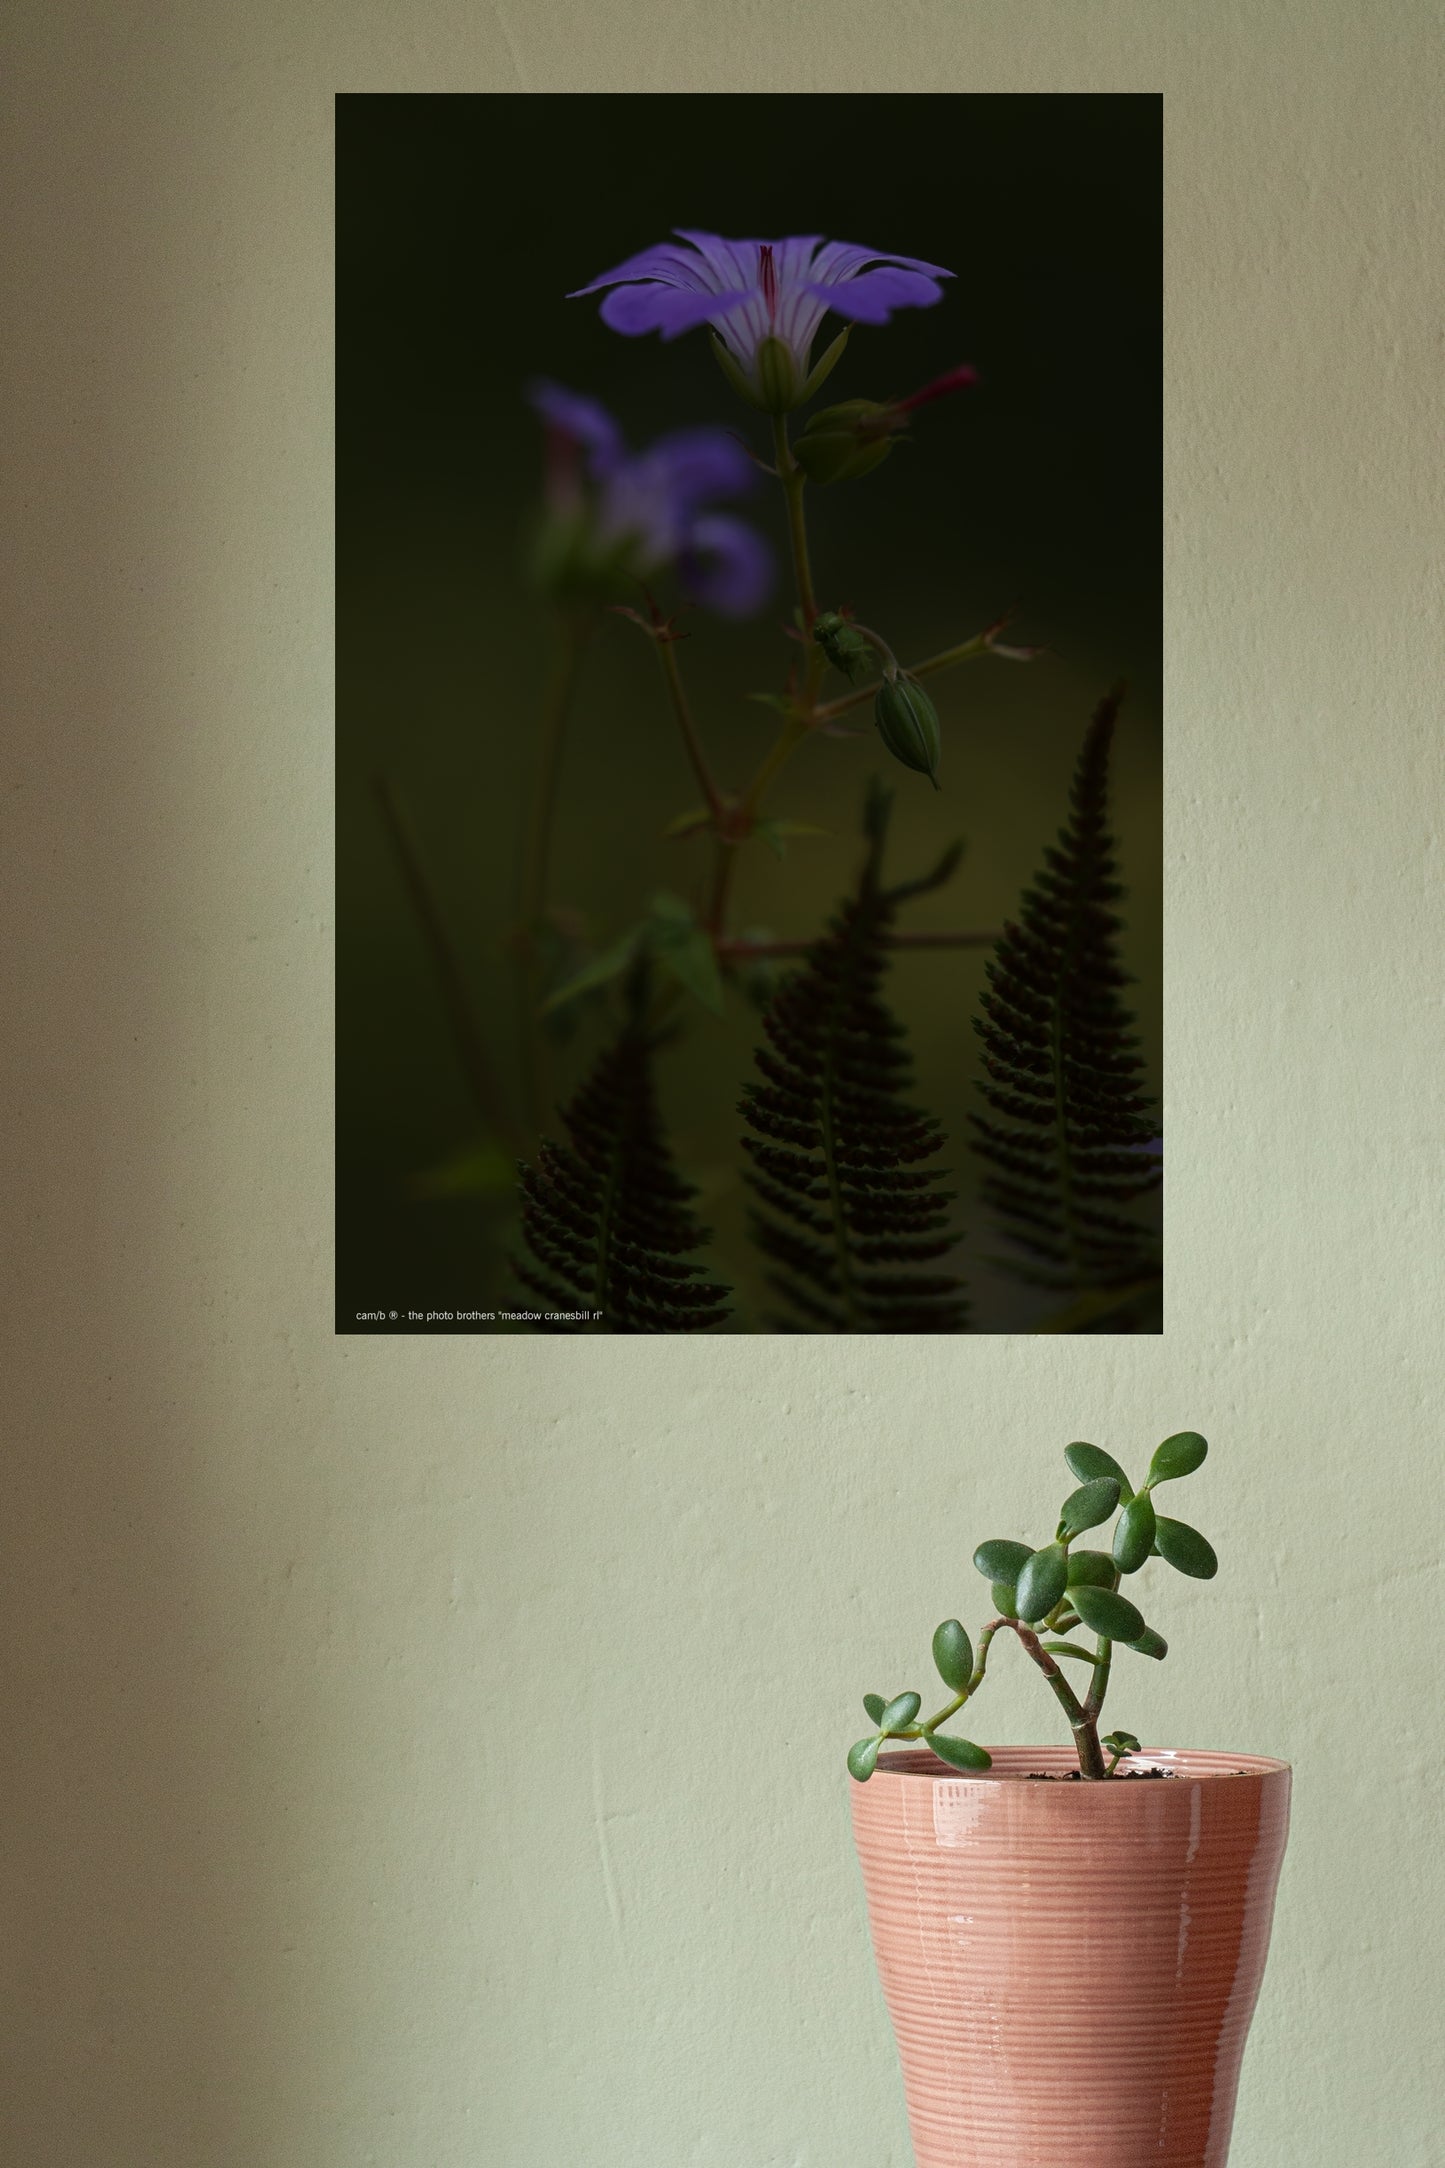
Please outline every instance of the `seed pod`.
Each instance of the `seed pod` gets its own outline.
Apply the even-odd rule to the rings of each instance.
[[[874,717],[879,734],[888,750],[906,767],[927,775],[937,790],[937,772],[941,756],[941,737],[937,713],[927,693],[916,681],[899,672],[885,679],[874,700]]]

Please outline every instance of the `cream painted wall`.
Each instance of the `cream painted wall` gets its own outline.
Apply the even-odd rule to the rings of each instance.
[[[1170,1590],[1176,1655],[1130,1685],[1130,1719],[1160,1740],[1286,1753],[1298,1765],[1296,1832],[1237,2125],[1236,2168],[1431,2168],[1440,2161],[1439,2029],[1445,2010],[1440,1718],[1441,1332],[1441,17],[1419,3],[1064,0],[668,4],[17,0],[7,37],[8,445],[4,790],[11,997],[3,1632],[7,1923],[0,2159],[41,2168],[904,2168],[902,2105],[848,1846],[841,1761],[856,1689],[920,1669],[933,1621],[967,1594],[973,1536],[1049,1503],[1062,1442],[1081,1433],[1133,1454],[1182,1423],[1217,1441],[1194,1495],[1227,1560],[1214,1591]],[[620,1344],[333,1340],[329,1333],[330,97],[333,90],[862,87],[990,89],[1163,89],[1168,125],[1168,835],[1169,1319],[1161,1341]],[[996,1736],[1023,1737],[1044,1720],[1024,1691],[991,1702]]]

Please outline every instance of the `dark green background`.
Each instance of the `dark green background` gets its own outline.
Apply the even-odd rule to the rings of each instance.
[[[521,387],[541,372],[607,401],[635,444],[676,424],[718,419],[764,449],[766,424],[729,393],[699,332],[671,344],[619,338],[566,292],[681,224],[744,236],[815,232],[920,256],[956,270],[941,305],[855,332],[828,396],[905,392],[961,359],[979,367],[982,387],[921,415],[913,441],[866,482],[809,493],[819,600],[852,603],[908,660],[965,635],[1017,602],[1016,635],[1053,651],[1028,667],[981,661],[935,683],[945,736],[943,792],[887,762],[874,735],[804,746],[769,808],[831,829],[778,863],[754,846],[738,880],[736,923],[790,935],[814,931],[851,876],[864,778],[885,770],[898,788],[890,863],[912,870],[961,832],[969,853],[949,889],[916,907],[910,925],[997,925],[1062,818],[1071,763],[1093,702],[1119,676],[1130,684],[1117,755],[1115,807],[1129,897],[1127,955],[1155,1090],[1160,1016],[1160,101],[1152,97],[824,97],[345,96],[338,100],[338,1330],[358,1330],[356,1312],[509,1301],[507,1200],[417,1194],[416,1179],[476,1141],[476,1121],[452,1054],[429,965],[377,817],[369,779],[385,771],[404,799],[451,917],[504,1079],[515,1078],[506,938],[547,632],[546,612],[522,580],[518,552],[537,498],[540,440]],[[662,826],[696,799],[645,641],[612,619],[594,653],[569,740],[553,892],[585,909],[601,938],[623,930],[657,887],[694,892],[704,847],[661,840]],[[739,1002],[723,1024],[703,1016],[665,1068],[664,1095],[676,1149],[720,1238],[719,1266],[749,1302],[734,1111],[757,1021]],[[976,1179],[963,1140],[977,1045],[970,1025],[983,959],[970,953],[900,957],[890,991],[914,1038],[921,1096],[947,1123],[954,1182],[968,1195]],[[787,593],[781,575],[776,604],[741,629],[696,612],[683,656],[716,769],[740,784],[769,742],[770,714],[741,696],[779,683]],[[986,1264],[987,1229],[968,1240],[977,1330],[1019,1330],[1033,1315]],[[750,515],[783,546],[780,506],[761,484]],[[563,1065],[563,1090],[596,1039],[588,1034]]]

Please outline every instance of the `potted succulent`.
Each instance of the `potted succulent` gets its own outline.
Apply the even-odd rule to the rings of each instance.
[[[1153,1558],[1203,1580],[1218,1567],[1206,1538],[1156,1508],[1158,1486],[1195,1472],[1208,1450],[1198,1433],[1180,1432],[1161,1443],[1138,1490],[1112,1455],[1089,1443],[1070,1444],[1064,1456],[1078,1485],[1064,1501],[1052,1540],[1037,1548],[1004,1539],[980,1544],[973,1561],[991,1587],[993,1614],[974,1643],[956,1618],[937,1627],[932,1655],[949,1697],[926,1719],[918,1692],[864,1697],[873,1730],[849,1751],[854,1827],[882,1987],[896,2033],[918,2168],[1223,2168],[1245,2040],[1262,1978],[1289,1815],[1290,1771],[1284,1762],[1231,1754],[1144,1749],[1128,1731],[1100,1732],[1117,1650],[1162,1661],[1168,1646],[1123,1588]],[[1016,1639],[1064,1710],[1073,1745],[992,1750],[942,1729],[981,1689],[995,1643]]]

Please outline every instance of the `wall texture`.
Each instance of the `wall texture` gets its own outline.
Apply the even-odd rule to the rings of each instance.
[[[1133,1727],[1164,1742],[1283,1752],[1298,1764],[1296,1830],[1237,2126],[1238,2168],[1438,2162],[1438,2028],[1445,2000],[1440,1842],[1441,927],[1439,18],[1428,5],[1279,0],[918,0],[911,7],[418,2],[20,1],[7,36],[7,447],[4,807],[9,908],[7,1430],[0,1638],[8,1701],[3,2159],[31,2168],[902,2168],[908,2157],[892,2051],[868,1959],[839,1766],[855,1690],[919,1666],[934,1619],[966,1595],[972,1534],[1048,1504],[1062,1442],[1087,1434],[1129,1456],[1184,1423],[1217,1443],[1193,1496],[1227,1563],[1213,1590],[1170,1592],[1176,1655],[1130,1688]],[[329,155],[333,90],[866,87],[1165,91],[1169,150],[1168,1327],[1161,1341],[657,1345],[332,1341],[329,1316]],[[979,246],[1029,247],[992,205],[979,206]],[[1023,1693],[1000,1738],[1037,1728]]]

